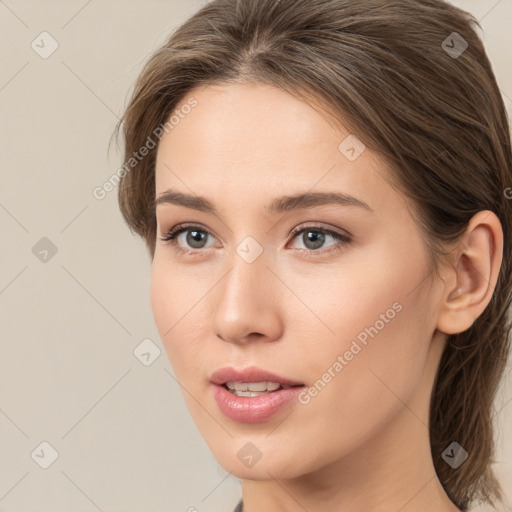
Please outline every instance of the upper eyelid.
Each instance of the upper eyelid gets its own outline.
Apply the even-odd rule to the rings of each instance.
[[[347,231],[340,228],[329,227],[316,225],[307,225],[303,226],[299,226],[295,228],[291,231],[290,235],[296,234],[308,229],[322,231],[339,235],[343,236],[352,237],[352,235]]]
[[[165,234],[172,232],[177,232],[181,230],[192,230],[195,228],[199,228],[198,231],[203,231],[208,233],[213,236],[212,230],[200,224],[188,223],[182,223],[174,226],[165,232]],[[336,230],[341,228],[337,228],[311,224],[307,225],[300,225],[296,227],[291,230],[290,234],[296,233],[306,229],[318,229],[318,230],[335,232],[336,234]],[[342,230],[348,235],[349,234],[346,230]]]

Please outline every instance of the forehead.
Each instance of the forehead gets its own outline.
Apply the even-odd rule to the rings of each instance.
[[[314,144],[328,147],[350,133],[342,124],[335,128],[313,107],[280,88],[259,84],[220,84],[195,88],[185,97],[175,109],[174,114],[179,113],[183,106],[193,98],[197,105],[186,114],[174,115],[174,119],[178,121],[172,128],[172,137],[165,137],[171,143],[186,148],[199,144],[211,154],[212,150],[222,149],[237,157],[260,155],[269,156],[282,153],[286,148],[307,149]],[[244,143],[242,147],[236,144],[243,139]]]
[[[158,149],[156,168],[156,196],[169,188],[220,198],[224,203],[229,198],[240,201],[241,205],[253,200],[268,203],[268,196],[309,190],[336,191],[363,198],[375,210],[390,200],[389,194],[396,194],[386,182],[388,170],[377,154],[367,148],[340,122],[340,126],[334,126],[332,122],[309,104],[278,88],[263,84],[218,84],[194,89],[180,103],[174,111],[180,113],[180,108],[193,99],[196,107],[174,118],[179,120],[168,133],[164,133]],[[355,147],[357,159],[347,158],[347,145]]]

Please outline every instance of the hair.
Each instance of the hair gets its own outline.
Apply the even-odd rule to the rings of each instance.
[[[135,84],[130,101],[113,135],[124,135],[124,168],[117,190],[120,210],[131,231],[144,239],[153,259],[156,241],[155,194],[155,166],[158,144],[126,172],[128,162],[165,124],[183,99],[197,87],[225,83],[257,83],[273,85],[317,106],[350,129],[368,147],[380,153],[392,165],[392,179],[411,202],[434,272],[463,234],[471,218],[479,211],[490,210],[498,216],[504,233],[503,261],[490,303],[468,330],[448,336],[431,394],[429,426],[432,457],[436,473],[449,498],[463,511],[476,501],[495,504],[495,500],[503,501],[502,489],[490,466],[494,461],[493,404],[509,355],[511,323],[508,314],[512,290],[511,245],[512,208],[505,191],[512,182],[512,156],[509,121],[493,70],[475,28],[482,28],[473,16],[442,0],[214,0],[207,4],[180,26],[146,63]],[[442,453],[454,440],[468,452],[468,459],[455,470],[442,459]],[[448,54],[448,49],[454,47],[464,49],[461,55]]]

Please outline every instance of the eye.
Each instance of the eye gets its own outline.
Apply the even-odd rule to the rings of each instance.
[[[324,255],[328,253],[340,251],[343,247],[345,245],[351,242],[351,237],[347,234],[342,233],[318,226],[297,227],[291,235],[294,239],[301,235],[303,235],[297,239],[304,244],[305,248],[299,248],[299,250],[307,255]],[[336,242],[327,247],[335,246],[327,251],[317,251],[321,248],[324,247],[326,242],[330,238]]]
[[[203,249],[207,246],[204,243],[208,236],[212,236],[210,232],[197,225],[186,225],[182,224],[174,227],[169,230],[166,235],[160,238],[164,242],[172,246],[179,253],[192,253],[199,249]],[[184,242],[191,247],[191,249],[183,248],[178,242],[181,235],[185,235],[183,242]]]
[[[298,249],[305,257],[311,257],[328,254],[340,251],[352,240],[349,235],[318,226],[308,226],[297,228],[293,230],[290,236],[294,239],[302,233],[302,237],[298,239],[305,245],[304,249],[300,248]],[[201,249],[208,248],[206,244],[208,238],[213,236],[208,230],[197,225],[180,224],[170,229],[160,240],[167,244],[172,246],[177,253],[192,254],[199,254]],[[336,243],[332,244],[333,248],[323,251],[317,250],[323,247],[328,238],[333,239]],[[182,237],[181,244],[179,238]]]

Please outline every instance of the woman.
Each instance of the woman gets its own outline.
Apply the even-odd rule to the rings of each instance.
[[[475,502],[499,503],[504,496],[490,466],[494,452],[492,403],[507,360],[512,280],[510,245],[512,210],[506,191],[512,182],[512,155],[508,121],[495,77],[470,15],[441,0],[213,0],[182,25],[150,59],[139,77],[122,122],[126,163],[119,190],[120,210],[131,229],[145,239],[152,259],[151,302],[156,324],[193,419],[221,466],[242,480],[243,500],[236,509],[248,512],[297,511],[465,511]]]

